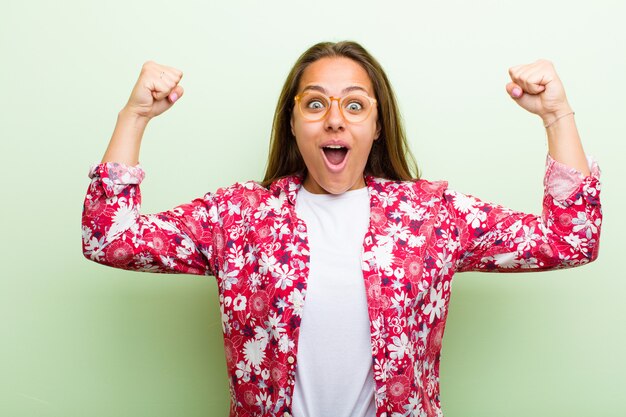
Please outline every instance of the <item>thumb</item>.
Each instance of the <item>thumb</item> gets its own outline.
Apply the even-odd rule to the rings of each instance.
[[[506,89],[508,93],[513,99],[517,99],[521,97],[522,97],[523,93],[524,93],[522,88],[517,84],[515,83],[511,82],[506,85]]]
[[[540,109],[540,98],[535,94],[525,91],[522,87],[515,83],[511,82],[512,83],[507,84],[506,89],[511,98],[521,107],[528,111],[532,113],[537,114]]]
[[[154,101],[151,112],[151,117],[157,116],[170,109],[181,96],[183,95],[184,91],[182,87],[178,85],[171,90],[167,96],[163,96],[162,99],[156,100]]]
[[[184,90],[182,86],[178,85],[169,93],[168,98],[169,102],[173,104],[174,103],[181,97],[183,96],[184,92]]]

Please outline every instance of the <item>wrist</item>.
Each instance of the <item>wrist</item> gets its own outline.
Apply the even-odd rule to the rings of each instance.
[[[122,121],[126,124],[129,124],[135,127],[143,128],[147,125],[150,120],[150,118],[146,116],[142,116],[128,107],[124,107],[118,114],[118,121]]]
[[[560,107],[556,110],[544,113],[545,114],[540,115],[545,128],[553,124],[561,118],[574,113],[571,107],[567,104]]]

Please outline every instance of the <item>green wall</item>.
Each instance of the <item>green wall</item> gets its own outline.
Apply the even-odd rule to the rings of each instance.
[[[101,159],[116,120],[146,59],[183,69],[186,94],[172,109],[151,123],[145,135],[141,161],[148,175],[142,187],[145,213],[165,210],[232,182],[262,177],[273,110],[283,80],[299,53],[317,41],[351,39],[361,42],[381,61],[396,88],[413,150],[425,179],[448,179],[451,188],[527,212],[540,212],[546,139],[540,119],[518,107],[505,93],[509,67],[543,58],[552,60],[564,84],[587,152],[599,160],[603,173],[604,226],[599,261],[575,270],[515,275],[464,274],[456,276],[443,351],[441,379],[443,409],[447,417],[532,416],[626,416],[625,305],[626,284],[621,264],[625,223],[621,211],[626,203],[624,191],[626,35],[624,2],[523,1],[370,2],[224,1],[49,1],[3,2],[0,15],[0,145],[2,185],[0,311],[0,415],[11,417],[191,417],[228,415],[228,392],[215,280],[211,278],[143,274],[111,269],[86,261],[81,254],[80,218],[89,165]]]

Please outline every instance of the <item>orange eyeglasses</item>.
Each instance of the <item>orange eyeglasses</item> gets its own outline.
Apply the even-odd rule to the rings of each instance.
[[[342,97],[329,97],[322,93],[317,91],[306,91],[295,96],[295,100],[301,114],[307,121],[318,121],[324,119],[330,110],[333,101],[337,101],[341,114],[346,121],[353,123],[358,123],[364,121],[370,114],[373,107],[375,107],[377,100],[364,94],[358,93],[351,93]]]

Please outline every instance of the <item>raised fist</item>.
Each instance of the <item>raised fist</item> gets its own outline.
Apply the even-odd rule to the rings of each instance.
[[[184,89],[179,84],[182,77],[182,71],[175,68],[158,64],[152,61],[147,61],[143,65],[138,79],[132,91],[126,106],[127,110],[139,116],[149,119],[159,115],[173,106],[173,104],[184,94]]]

